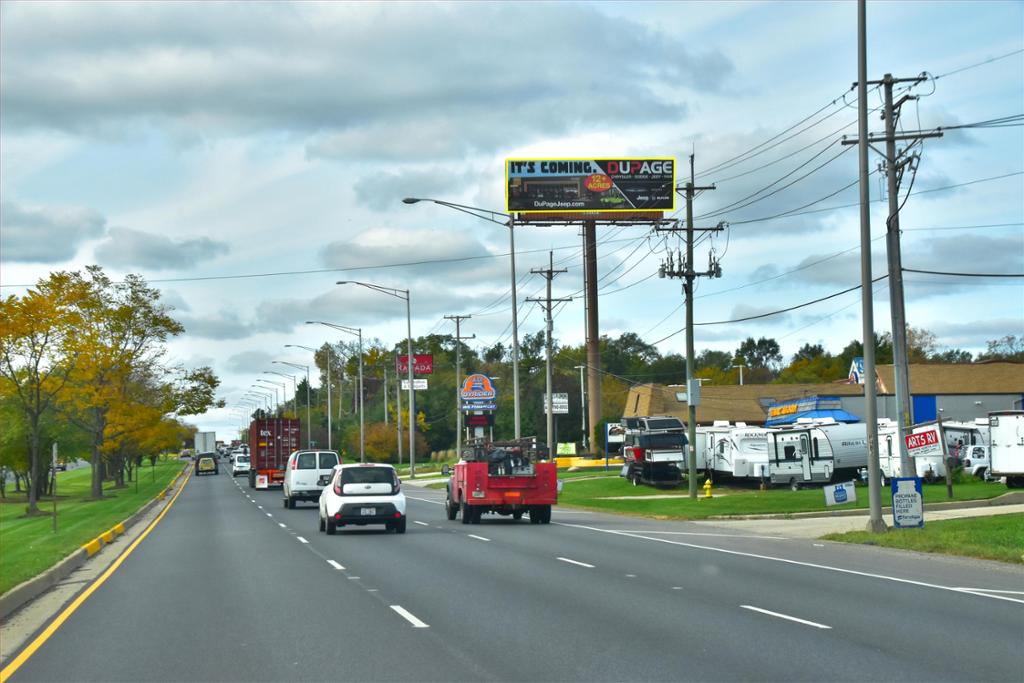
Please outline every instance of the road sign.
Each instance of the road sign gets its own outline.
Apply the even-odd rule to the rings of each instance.
[[[497,408],[496,402],[478,401],[462,401],[460,405],[460,409],[462,412],[483,411],[495,411]]]
[[[894,526],[898,528],[904,528],[923,527],[922,479],[918,477],[891,478],[892,503]]]
[[[569,402],[568,393],[551,393],[551,399],[553,407],[553,414],[568,414],[569,410]],[[545,399],[545,414],[547,414],[547,403]]]
[[[460,397],[464,402],[475,401],[489,402],[492,403],[496,401],[496,390],[491,379],[485,375],[477,373],[468,376],[464,381],[460,391]]]
[[[433,370],[433,356],[428,354],[424,355],[414,354],[413,374],[432,374]],[[406,374],[408,371],[408,355],[398,355],[396,362],[396,367],[398,374]]]
[[[925,431],[909,434],[904,437],[908,452],[911,457],[943,456],[942,448],[937,425]]]
[[[414,391],[424,390],[428,389],[428,380],[424,379],[414,378],[413,383],[413,387]],[[408,379],[401,379],[401,391],[407,391],[409,387]]]
[[[856,502],[856,496],[855,485],[853,481],[850,481],[829,486],[824,486],[824,490],[826,505],[829,506]]]

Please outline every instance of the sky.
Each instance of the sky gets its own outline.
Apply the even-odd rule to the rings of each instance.
[[[839,139],[856,136],[857,23],[855,2],[630,2],[585,3],[3,2],[0,11],[0,292],[17,295],[52,272],[100,264],[113,278],[137,272],[160,290],[187,331],[169,344],[171,360],[187,367],[212,365],[227,406],[187,420],[224,438],[239,422],[230,409],[275,360],[312,365],[311,353],[283,346],[350,339],[309,319],[357,327],[390,346],[406,336],[405,302],[337,280],[358,280],[411,291],[412,336],[455,333],[446,315],[473,315],[461,327],[478,349],[510,341],[511,308],[508,228],[431,203],[403,204],[403,196],[427,197],[503,212],[505,158],[675,157],[682,173],[693,153],[697,185],[714,187],[694,199],[696,227],[729,226],[698,241],[693,265],[703,271],[712,255],[720,261],[722,278],[698,280],[694,311],[696,348],[733,352],[746,337],[774,337],[787,359],[808,342],[836,352],[862,335],[860,291],[860,270],[857,150]],[[908,90],[899,125],[904,132],[970,124],[1024,113],[1024,2],[868,2],[867,9],[868,78],[927,76]],[[955,129],[913,147],[921,159],[905,172],[900,192],[903,268],[974,274],[1024,273],[1024,136],[1019,126]],[[664,353],[685,353],[681,281],[657,278],[658,267],[682,242],[644,226],[598,226],[599,317],[601,334],[637,333]],[[1024,279],[904,274],[907,323],[934,332],[940,347],[983,351],[988,340],[1024,332]],[[520,337],[543,330],[543,313],[525,299],[542,295],[545,281],[530,270],[555,262],[554,297],[576,297],[558,308],[553,332],[560,343],[581,344],[585,334],[579,225],[515,229]],[[873,275],[884,275],[887,199],[878,152],[869,157]],[[888,282],[873,286],[875,330],[890,330]],[[870,131],[882,132],[880,89],[869,91]],[[685,218],[682,199],[670,218]]]

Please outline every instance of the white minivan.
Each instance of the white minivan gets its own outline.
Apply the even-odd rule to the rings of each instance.
[[[284,507],[294,510],[297,500],[318,501],[322,490],[329,482],[332,476],[334,467],[341,463],[337,452],[326,450],[299,450],[291,454],[286,465],[283,486],[283,499]]]

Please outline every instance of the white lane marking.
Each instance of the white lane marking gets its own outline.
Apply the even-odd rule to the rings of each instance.
[[[740,605],[742,608],[765,614],[771,616],[799,623],[821,629],[831,629],[830,626],[771,611],[749,605]]]
[[[706,550],[725,554],[759,559],[859,576],[885,580],[911,585],[965,594],[966,592],[956,588],[919,581],[825,565],[745,552],[666,539],[625,533],[620,531],[596,528],[583,525],[552,522],[552,524],[627,537],[702,550]],[[1024,600],[997,595],[992,595],[984,593],[966,593],[971,595],[1024,604]]]
[[[813,547],[824,547],[824,544],[814,543],[813,542]]]
[[[379,589],[367,589],[367,592],[378,592]]]
[[[280,528],[287,528],[285,524],[283,523],[278,523]]]
[[[349,576],[351,577],[346,577],[350,580],[358,580],[361,578],[357,576]]]
[[[274,516],[270,513],[267,513],[265,514],[269,517],[270,517]]]
[[[422,498],[414,496],[407,495],[406,496],[407,499],[411,499],[438,505],[443,505],[443,501],[439,501],[431,499]]]
[[[707,537],[736,538],[747,539],[772,540],[790,540],[785,537],[754,535],[745,535],[721,533],[688,532],[674,531],[635,530],[620,530],[624,533],[645,533],[656,534]]]
[[[258,505],[258,509],[262,509],[264,508],[260,505]]]
[[[328,564],[329,564],[336,569],[340,571],[344,570],[346,568],[334,560],[327,560]]]
[[[558,560],[575,565],[581,566],[587,568],[593,568],[596,566],[589,564],[585,563],[576,561],[568,558],[561,557],[557,557]]]
[[[628,578],[636,578],[636,575],[634,574],[626,574],[625,576]]]
[[[308,541],[304,538],[300,536],[298,536],[296,537],[298,541],[304,544],[308,544]]]
[[[490,542],[490,539],[480,536],[472,534],[468,534],[467,533],[468,537],[487,542]]]
[[[418,521],[414,521],[414,524],[416,524],[429,527],[429,524],[424,522]]]
[[[673,585],[672,590],[682,590],[682,587],[678,586],[674,586]]]
[[[390,608],[404,618],[416,628],[429,628],[429,625],[425,623],[399,605],[391,605]]]
[[[977,593],[994,593],[1001,594],[1024,595],[1024,591],[1019,591],[996,589],[970,588],[968,587],[959,587],[954,589],[959,591]]]

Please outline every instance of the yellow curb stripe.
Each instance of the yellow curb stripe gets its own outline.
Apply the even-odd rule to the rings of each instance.
[[[123,523],[117,523],[111,530],[117,535],[121,535],[125,533],[126,529]]]
[[[171,508],[184,489],[183,485],[157,517],[123,553],[114,562],[106,571],[102,574],[48,625],[44,631],[38,636],[7,666],[0,671],[0,683],[5,683],[60,627],[120,566],[123,562],[150,533],[163,518]]]
[[[99,552],[102,547],[101,541],[97,538],[83,545],[82,548],[87,552],[90,557],[94,555]]]
[[[113,542],[114,535],[112,530],[108,530],[103,532],[100,536],[104,543],[109,544]]]

